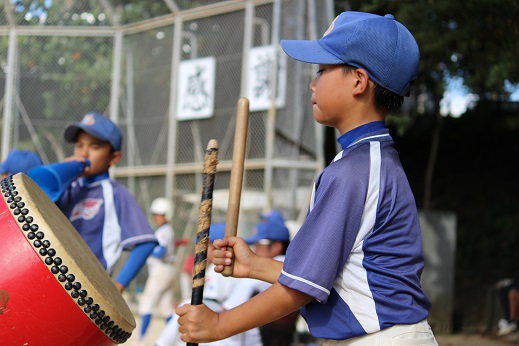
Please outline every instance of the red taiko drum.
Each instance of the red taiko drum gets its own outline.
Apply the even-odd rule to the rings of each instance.
[[[0,344],[21,346],[54,345],[71,345],[100,346],[121,344],[128,340],[135,327],[135,320],[128,306],[110,278],[82,238],[63,214],[38,186],[22,172],[1,180],[2,196],[0,200]]]

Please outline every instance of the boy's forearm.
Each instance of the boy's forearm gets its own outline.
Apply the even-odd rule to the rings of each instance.
[[[250,273],[250,278],[261,280],[272,284],[276,282],[280,276],[283,265],[283,262],[275,260],[270,258],[262,257],[258,257]]]
[[[300,308],[314,299],[314,298],[296,290],[291,289],[276,282],[268,289],[255,296],[243,304],[233,309],[222,312],[219,316],[218,327],[219,338],[226,338],[260,326],[278,319]]]

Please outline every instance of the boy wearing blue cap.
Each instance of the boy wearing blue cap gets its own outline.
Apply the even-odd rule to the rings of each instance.
[[[254,278],[273,283],[270,288],[234,309],[222,312],[217,316],[202,306],[185,306],[177,308],[182,340],[195,342],[219,339],[270,322],[300,308],[312,335],[323,340],[323,345],[438,345],[427,320],[431,304],[419,283],[424,264],[421,233],[415,201],[389,132],[383,123],[387,114],[398,112],[418,74],[419,50],[413,35],[390,15],[382,16],[351,11],[340,14],[333,22],[322,38],[316,41],[280,41],[285,53],[296,60],[319,65],[318,73],[310,85],[314,119],[322,125],[335,127],[340,133],[339,141],[342,150],[315,181],[306,220],[289,245],[284,263],[255,256],[241,238],[229,237],[215,242],[214,263],[219,272],[226,265],[234,265],[233,276]],[[234,255],[225,251],[226,247],[234,247]]]
[[[124,289],[137,274],[157,244],[157,240],[145,214],[127,189],[121,184],[110,178],[108,170],[112,166],[118,163],[122,157],[121,149],[122,145],[122,133],[114,122],[100,114],[91,112],[85,115],[81,122],[69,124],[64,131],[65,140],[74,144],[73,156],[66,159],[66,161],[90,161],[90,166],[86,167],[84,173],[66,189],[56,203],[77,230],[109,274],[112,274],[115,265],[124,249],[132,252],[115,280],[116,285],[120,292]]]
[[[32,168],[43,164],[41,158],[35,153],[29,150],[12,149],[9,153],[7,157],[0,165],[0,173],[2,179],[9,175],[13,175],[21,172],[25,174]]]

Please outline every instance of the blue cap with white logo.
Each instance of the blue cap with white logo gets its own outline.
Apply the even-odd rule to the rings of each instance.
[[[115,151],[120,151],[122,146],[122,135],[121,131],[114,122],[113,122],[108,118],[98,113],[90,112],[84,116],[81,122],[67,125],[64,131],[64,137],[67,142],[75,142],[77,138],[79,131],[82,130],[91,135],[99,139],[110,143],[110,144]]]
[[[314,64],[328,64],[332,65],[345,64],[365,69],[370,77],[380,86],[401,96],[408,95],[411,86],[417,78],[420,57],[418,45],[409,30],[389,14],[382,16],[369,13],[346,11],[337,16],[320,40],[282,40],[281,45],[286,54],[296,60]]]

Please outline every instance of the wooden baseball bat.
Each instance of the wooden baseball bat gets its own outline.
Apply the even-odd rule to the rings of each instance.
[[[205,280],[205,271],[207,263],[207,251],[210,237],[209,233],[212,215],[212,205],[214,184],[216,173],[216,168],[218,161],[218,144],[215,139],[211,139],[208,143],[203,164],[203,185],[201,197],[201,202],[199,209],[195,250],[195,258],[192,281],[192,290],[191,305],[200,305],[203,301],[203,295]],[[187,343],[188,346],[195,346],[199,343]]]
[[[246,143],[248,129],[249,109],[249,100],[246,98],[240,98],[237,103],[236,120],[234,139],[233,153],[231,169],[229,193],[228,205],[226,217],[226,221],[225,236],[236,236],[237,230],[239,212],[243,177]],[[233,266],[226,266],[221,274],[227,276],[231,276],[233,272]],[[232,248],[227,249],[232,251]]]

